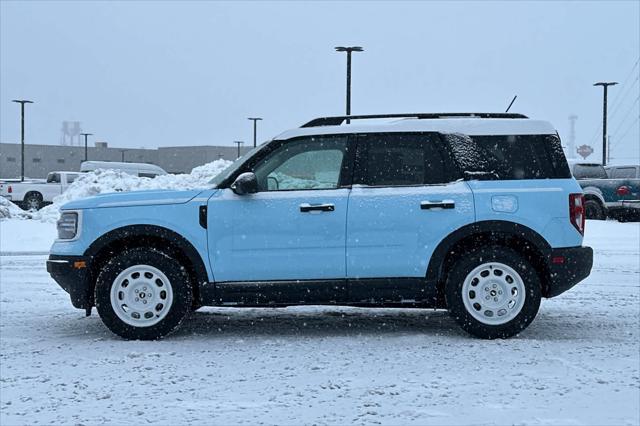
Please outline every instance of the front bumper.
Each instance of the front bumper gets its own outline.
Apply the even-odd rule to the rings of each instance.
[[[568,290],[583,280],[590,274],[593,263],[593,251],[591,247],[572,247],[568,248],[551,249],[547,259],[549,274],[549,279],[544,289],[543,295],[548,298],[556,296]]]
[[[90,283],[91,278],[89,258],[81,256],[51,255],[47,261],[47,270],[52,277],[70,296],[71,301],[74,307],[81,309],[86,309],[93,306],[93,289]]]

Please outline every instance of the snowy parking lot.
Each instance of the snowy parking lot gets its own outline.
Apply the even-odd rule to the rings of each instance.
[[[552,300],[544,300],[537,319],[522,335],[508,340],[484,341],[468,337],[444,312],[428,310],[370,309],[331,307],[288,308],[275,310],[206,308],[196,312],[178,332],[159,342],[123,341],[110,333],[95,314],[84,318],[84,312],[73,308],[67,296],[46,273],[44,253],[54,233],[52,224],[10,219],[1,222],[0,294],[0,424],[170,424],[190,422],[222,424],[471,424],[640,424],[640,223],[588,222],[585,244],[595,248],[595,263],[591,277],[568,292]]]

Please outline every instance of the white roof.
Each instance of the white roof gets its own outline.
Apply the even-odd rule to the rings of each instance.
[[[465,118],[424,119],[409,118],[391,121],[370,123],[371,120],[355,120],[350,124],[335,126],[325,126],[298,128],[286,131],[274,138],[282,140],[299,136],[333,134],[357,133],[392,132],[425,132],[460,133],[472,136],[487,135],[523,135],[546,134],[556,134],[556,129],[547,121],[513,118],[508,119],[488,118]]]

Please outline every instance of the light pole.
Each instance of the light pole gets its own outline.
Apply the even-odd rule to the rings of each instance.
[[[253,146],[256,147],[257,141],[257,121],[260,121],[264,119],[257,117],[254,118],[248,118],[248,120],[252,120],[253,122]]]
[[[338,52],[346,52],[347,56],[347,64],[346,97],[346,114],[347,116],[351,115],[351,56],[352,52],[361,52],[365,49],[359,46],[355,46],[347,47],[339,46],[334,48]],[[347,119],[347,124],[351,121]]]
[[[12,100],[12,102],[21,104],[21,182],[24,181],[24,157],[25,143],[24,139],[25,131],[24,120],[25,104],[30,104],[34,101],[26,100]]]
[[[602,148],[602,163],[604,167],[606,165],[607,155],[607,102],[608,86],[611,86],[619,84],[616,82],[598,82],[593,85],[596,86],[603,86],[603,125]]]
[[[240,149],[242,144],[244,144],[244,142],[242,141],[234,141],[235,144],[237,144],[237,158],[241,157],[240,156]]]
[[[84,136],[84,146],[85,156],[84,161],[87,161],[88,159],[88,154],[87,139],[88,135],[94,135],[90,133],[80,133],[80,135]]]

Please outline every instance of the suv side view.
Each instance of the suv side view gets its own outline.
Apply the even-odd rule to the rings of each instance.
[[[532,120],[520,114],[402,114],[319,118],[282,134],[245,154],[210,182],[210,189],[183,191],[145,191],[101,195],[65,204],[58,225],[59,238],[53,244],[46,269],[69,294],[73,305],[90,313],[94,305],[107,328],[126,339],[159,339],[176,329],[190,312],[202,306],[273,307],[310,304],[448,309],[463,330],[482,338],[507,338],[524,330],[536,316],[542,297],[556,297],[589,275],[592,264],[592,249],[582,245],[585,220],[581,187],[572,178],[555,129],[547,122]],[[371,124],[372,117],[388,122]]]

